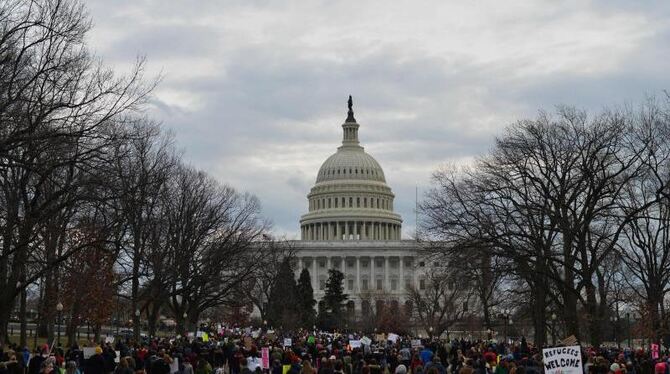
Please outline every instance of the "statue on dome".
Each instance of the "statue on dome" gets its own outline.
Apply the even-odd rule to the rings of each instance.
[[[349,95],[348,104],[348,116],[345,122],[353,122],[355,123],[356,121],[354,117],[353,106],[353,102],[352,97],[353,96]]]

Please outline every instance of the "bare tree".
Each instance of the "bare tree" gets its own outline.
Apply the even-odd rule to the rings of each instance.
[[[448,330],[456,322],[461,320],[470,309],[468,305],[474,297],[473,287],[468,284],[464,284],[464,280],[458,272],[447,272],[443,269],[434,269],[427,273],[424,280],[425,290],[415,286],[408,290],[408,299],[412,304],[414,314],[419,324],[427,331],[438,334]]]

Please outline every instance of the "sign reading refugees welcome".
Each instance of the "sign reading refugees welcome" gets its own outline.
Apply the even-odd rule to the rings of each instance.
[[[556,347],[543,349],[543,365],[545,370],[545,374],[583,374],[581,351],[580,346],[568,346],[566,347]]]

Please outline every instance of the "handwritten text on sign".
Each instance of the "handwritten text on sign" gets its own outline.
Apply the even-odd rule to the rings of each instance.
[[[582,360],[580,346],[569,346],[567,347],[559,347],[543,349],[543,363],[545,371],[545,374],[582,374]]]

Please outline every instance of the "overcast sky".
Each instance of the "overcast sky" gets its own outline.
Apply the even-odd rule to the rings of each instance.
[[[90,35],[90,46],[105,62],[123,71],[139,54],[148,57],[149,75],[164,74],[148,113],[174,132],[187,161],[213,175],[218,180],[259,196],[265,216],[272,220],[275,234],[297,237],[299,216],[307,210],[306,194],[314,183],[319,166],[340,144],[348,94],[353,95],[360,140],[370,154],[379,161],[396,196],[395,208],[403,217],[405,238],[414,230],[415,185],[423,192],[429,187],[431,173],[442,164],[468,161],[488,150],[497,134],[514,120],[536,116],[538,110],[566,104],[597,112],[605,106],[639,102],[670,87],[670,1],[388,1],[315,1],[91,0],[86,2],[95,26]]]

